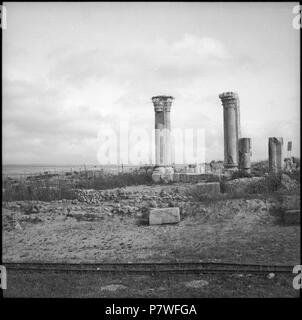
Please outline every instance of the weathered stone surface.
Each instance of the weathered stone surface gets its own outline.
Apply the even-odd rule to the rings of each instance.
[[[195,181],[195,183],[201,180],[205,180],[204,179],[202,176],[202,174],[190,173],[186,173],[184,174],[185,176],[185,181],[183,182],[189,182],[194,183]]]
[[[247,173],[250,173],[251,171],[251,159],[250,161],[251,153],[251,139],[249,138],[240,138],[238,142],[239,154],[239,167],[240,171]]]
[[[162,176],[161,177],[161,182],[166,184],[173,181],[173,174],[166,174]]]
[[[152,181],[155,183],[168,183],[173,181],[173,177],[174,169],[171,167],[158,167],[154,169],[152,176]]]
[[[205,168],[205,172],[203,173],[223,173],[224,166],[222,161],[214,161],[214,160],[209,163],[206,163],[204,164]]]
[[[185,173],[180,173],[180,181],[183,182],[188,182],[188,175]]]
[[[229,193],[245,193],[253,191],[253,194],[255,190],[256,192],[256,187],[261,183],[265,181],[265,177],[254,177],[252,178],[243,178],[231,180],[224,183],[224,192]]]
[[[295,209],[297,210],[285,210],[283,213],[282,218],[284,223],[287,224],[292,224],[299,225],[300,223],[300,209]]]
[[[220,193],[220,183],[218,182],[200,182],[202,183],[198,183],[193,186],[194,190],[196,190],[198,193],[206,195],[216,195]]]
[[[155,183],[160,183],[161,181],[161,174],[159,173],[153,173],[152,176],[152,181]]]
[[[272,171],[276,172],[281,170],[282,169],[283,161],[283,138],[281,137],[270,137],[269,140],[268,144],[269,160],[269,170]]]
[[[170,113],[172,102],[174,98],[170,96],[156,96],[151,98],[154,106],[155,116],[155,159],[156,165],[161,166],[171,165],[172,160],[171,137],[171,128]]]
[[[238,143],[240,127],[239,102],[239,98],[237,93],[233,92],[225,92],[219,95],[223,105],[224,130],[224,168],[234,168],[238,167]]]
[[[175,208],[165,208],[151,209],[149,215],[149,224],[151,225],[170,224],[174,224],[179,222],[180,220],[180,211],[178,207],[173,207]]]
[[[180,180],[180,173],[174,173],[173,176],[173,181],[175,182],[179,182]]]

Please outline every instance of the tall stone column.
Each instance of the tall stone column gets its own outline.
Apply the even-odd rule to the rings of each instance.
[[[251,139],[249,138],[240,138],[238,142],[239,156],[239,170],[245,173],[250,173],[251,171],[251,159],[250,161],[251,153]]]
[[[219,95],[220,100],[221,99],[223,107],[224,129],[224,165],[225,169],[238,169],[238,143],[240,122],[238,109],[238,105],[239,99],[237,93],[231,92],[225,92]]]
[[[171,125],[170,114],[172,102],[174,98],[170,96],[156,96],[151,98],[154,106],[155,116],[155,164],[156,166],[152,176],[153,177],[153,181],[158,182],[162,180],[170,180],[173,178],[169,175],[173,175],[172,162],[171,134]]]
[[[268,142],[269,160],[269,171],[277,172],[281,170],[282,169],[283,159],[283,138],[281,137],[270,137]]]

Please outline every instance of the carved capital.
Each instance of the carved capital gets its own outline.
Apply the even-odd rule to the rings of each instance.
[[[236,108],[237,107],[238,99],[238,94],[234,92],[225,92],[219,95],[220,100],[221,99],[223,107],[229,108],[228,107],[232,108]]]
[[[156,97],[152,97],[152,100],[154,107],[155,112],[159,112],[163,111],[170,112],[171,108],[172,102],[174,98],[170,96],[154,96]]]

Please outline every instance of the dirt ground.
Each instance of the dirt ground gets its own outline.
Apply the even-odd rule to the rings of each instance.
[[[131,187],[134,197],[119,202],[107,201],[100,205],[93,205],[68,201],[46,202],[36,202],[37,211],[30,214],[24,214],[24,202],[2,204],[3,234],[3,262],[10,262],[116,262],[205,261],[248,263],[300,264],[300,226],[284,226],[270,213],[271,199],[232,199],[194,203],[190,208],[190,203],[180,196],[176,199],[168,195],[160,195],[161,187],[149,187],[139,188]],[[166,198],[174,200],[174,205],[185,205],[181,211],[181,222],[174,225],[148,226],[142,219],[141,209],[145,204],[138,194],[144,198],[144,193],[149,194],[146,201],[156,201],[158,206],[163,206]],[[119,207],[130,207],[127,213]]]

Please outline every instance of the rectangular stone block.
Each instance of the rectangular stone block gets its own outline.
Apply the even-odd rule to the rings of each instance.
[[[292,225],[290,224],[299,225],[300,223],[300,211],[299,209],[297,210],[287,210],[283,212],[283,222],[286,224]]]
[[[188,182],[187,178],[187,174],[185,173],[181,173],[180,176],[180,181],[183,182]]]
[[[151,209],[149,215],[149,225],[153,225],[170,224],[174,224],[180,222],[180,212],[178,207],[173,207],[171,208],[161,208]]]
[[[220,183],[218,182],[201,182],[194,185],[194,188],[198,193],[206,195],[216,195],[220,193]]]
[[[200,179],[201,179],[199,174],[193,173],[186,173],[186,181],[189,182],[198,182],[199,180]]]

